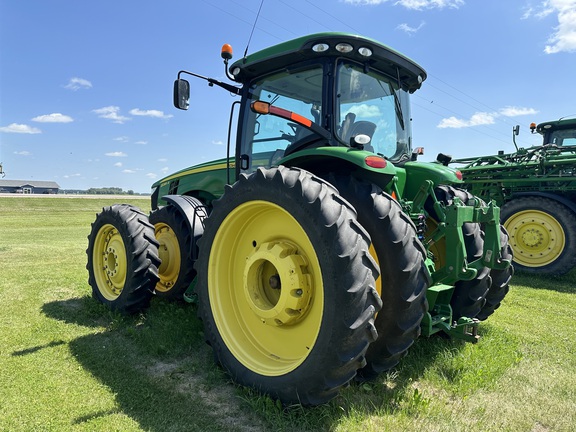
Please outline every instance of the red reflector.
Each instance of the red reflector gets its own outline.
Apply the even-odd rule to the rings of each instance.
[[[461,171],[457,170],[456,173],[456,177],[460,180],[464,179],[463,178],[463,176],[461,172]]]
[[[385,168],[387,164],[386,160],[384,158],[377,156],[367,156],[365,159],[365,164],[373,168]]]

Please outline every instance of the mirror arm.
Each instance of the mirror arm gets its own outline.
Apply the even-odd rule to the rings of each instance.
[[[184,70],[178,71],[178,79],[180,79],[181,74],[187,74],[204,80],[208,82],[210,86],[216,85],[236,95],[240,95],[241,91],[241,88],[234,86],[230,84],[224,83],[212,78],[210,78],[197,74]]]

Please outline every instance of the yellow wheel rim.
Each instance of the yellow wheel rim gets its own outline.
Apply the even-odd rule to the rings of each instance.
[[[434,258],[434,265],[436,269],[442,269],[446,264],[446,242],[445,237],[441,237],[438,241],[430,243],[428,247]],[[425,236],[426,240],[428,240],[438,228],[438,224],[435,220],[431,218],[427,218],[426,222],[427,230]]]
[[[525,210],[517,213],[513,215],[504,222],[504,226],[507,230],[509,234],[509,241],[514,253],[514,261],[526,267],[539,267],[547,265],[555,261],[563,252],[566,242],[565,234],[561,224],[554,217],[547,213],[536,210]]]
[[[121,293],[125,285],[127,270],[126,251],[124,242],[118,230],[112,225],[106,224],[100,228],[95,238],[93,253],[93,269],[96,282],[99,289],[104,298],[110,301],[116,300]]]
[[[167,292],[172,289],[178,278],[180,271],[182,260],[181,262],[180,246],[176,235],[169,225],[163,223],[155,224],[155,236],[159,244],[159,255],[161,260],[161,264],[159,268],[159,280],[155,289],[160,292]]]
[[[374,260],[379,268],[380,268],[380,263],[377,256],[375,248],[373,243],[371,243],[369,248],[369,252],[371,256]],[[376,290],[381,297],[382,295],[382,275],[379,275],[377,279],[375,281],[375,286]]]
[[[249,369],[264,376],[278,376],[288,373],[302,364],[312,350],[320,331],[324,304],[323,284],[320,266],[315,249],[302,227],[286,210],[272,203],[264,201],[250,201],[235,208],[225,219],[218,229],[212,245],[208,271],[208,289],[211,309],[221,337],[236,359]],[[329,254],[324,250],[317,253]]]

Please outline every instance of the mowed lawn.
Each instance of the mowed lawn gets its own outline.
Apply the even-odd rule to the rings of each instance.
[[[133,203],[148,213],[149,200],[131,197],[111,199],[0,197],[0,431],[417,431],[576,431],[576,271],[558,279],[516,275],[504,304],[480,327],[481,341],[475,345],[436,337],[419,339],[398,367],[371,383],[346,387],[331,403],[317,408],[283,407],[253,391],[235,386],[212,361],[211,349],[204,343],[201,323],[197,320],[195,305],[165,303],[155,298],[147,312],[129,318],[112,313],[92,299],[85,268],[87,240],[91,224],[103,206],[121,202]]]

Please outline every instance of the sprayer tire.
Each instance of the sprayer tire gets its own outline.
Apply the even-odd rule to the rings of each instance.
[[[103,208],[102,212],[98,214],[88,237],[89,242],[87,252],[87,268],[89,275],[88,281],[92,289],[93,296],[102,303],[119,312],[129,314],[140,311],[148,306],[156,283],[158,279],[158,268],[160,261],[158,254],[158,244],[154,237],[154,228],[149,222],[147,216],[136,207],[125,204],[119,204]]]
[[[416,228],[411,220],[402,210],[398,202],[375,185],[347,175],[340,175],[332,173],[326,177],[355,208],[358,214],[358,220],[370,235],[372,240],[370,251],[380,268],[380,276],[376,281],[376,288],[382,299],[383,307],[377,315],[375,323],[379,338],[370,345],[366,354],[367,364],[364,368],[358,371],[358,380],[372,379],[379,373],[393,368],[407,352],[409,348],[420,334],[420,323],[427,310],[426,291],[432,281],[424,262],[426,251],[417,237]]]
[[[576,214],[566,206],[555,200],[543,197],[529,196],[512,199],[501,207],[501,219],[510,236],[510,243],[514,252],[514,264],[517,271],[534,274],[559,276],[566,273],[576,266]]]
[[[339,389],[355,377],[357,369],[364,367],[366,349],[377,337],[373,316],[382,305],[375,288],[375,279],[378,275],[377,265],[368,252],[369,236],[356,220],[355,211],[332,186],[304,170],[281,166],[269,169],[260,168],[250,176],[242,175],[234,185],[227,186],[221,199],[215,201],[212,213],[205,221],[205,232],[199,242],[200,254],[196,267],[198,274],[197,290],[199,299],[198,312],[203,323],[207,342],[212,346],[216,360],[237,383],[254,388],[286,404],[318,405],[327,402],[337,394]]]

